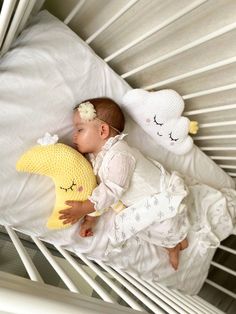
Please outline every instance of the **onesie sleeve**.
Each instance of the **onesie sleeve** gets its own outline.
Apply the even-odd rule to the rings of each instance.
[[[111,158],[103,167],[101,182],[93,191],[93,192],[89,199],[95,206],[98,215],[102,214],[105,210],[118,201],[119,201],[123,194],[128,189],[130,182],[132,176],[135,168],[135,158],[131,154],[123,153],[115,153]]]

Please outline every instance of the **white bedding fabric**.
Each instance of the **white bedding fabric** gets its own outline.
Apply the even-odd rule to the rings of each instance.
[[[72,108],[79,102],[88,98],[103,96],[108,96],[120,103],[123,95],[130,87],[117,75],[75,34],[65,25],[47,12],[43,11],[32,21],[32,25],[22,33],[12,48],[0,61],[0,123],[1,169],[0,173],[1,191],[0,224],[10,225],[27,234],[39,235],[44,240],[67,246],[71,250],[78,250],[94,257],[103,258],[108,239],[106,231],[113,225],[114,213],[110,212],[105,214],[98,224],[96,236],[88,239],[80,239],[77,234],[78,225],[59,231],[51,231],[46,228],[46,221],[53,207],[55,197],[53,184],[50,178],[16,172],[15,165],[22,153],[35,144],[37,140],[46,132],[59,135],[60,140],[71,145],[72,119]],[[207,252],[201,259],[195,233],[189,234],[190,246],[181,256],[181,268],[176,274],[166,263],[167,256],[165,251],[143,240],[138,241],[135,237],[129,239],[123,255],[129,251],[131,256],[121,261],[116,253],[105,258],[131,272],[136,264],[138,273],[142,273],[146,279],[156,279],[160,276],[160,281],[170,285],[194,292],[198,290],[205,276],[216,245],[219,239],[212,245],[207,238],[210,233],[206,233],[207,240],[202,240],[207,246]],[[234,187],[234,182],[230,177],[202,152],[196,147],[186,155],[182,156],[175,155],[156,145],[132,120],[127,117],[126,130],[129,143],[163,164],[167,170],[175,170],[196,178],[200,181],[217,189]],[[161,277],[159,273],[163,269],[167,269],[165,279]],[[215,202],[213,195],[220,193],[212,189],[211,202]],[[205,191],[203,184],[199,195]],[[197,198],[196,202],[201,202],[201,198]],[[188,259],[190,255],[197,258]],[[229,229],[224,236],[230,234]],[[193,287],[188,286],[190,280]],[[198,275],[200,268],[202,275]]]
[[[225,239],[233,230],[236,224],[236,191],[232,189],[228,189],[221,192],[202,184],[189,181],[188,187],[189,193],[187,197],[182,204],[178,206],[179,199],[184,192],[180,179],[175,173],[171,176],[166,175],[166,190],[159,194],[159,199],[165,198],[167,193],[169,199],[167,203],[177,211],[177,215],[160,222],[160,218],[158,216],[158,206],[149,208],[148,213],[144,205],[143,209],[136,207],[134,213],[132,207],[118,214],[114,219],[114,227],[109,230],[108,235],[108,243],[104,247],[107,262],[125,271],[130,272],[139,277],[145,280],[161,283],[169,287],[178,289],[187,294],[197,294],[207,276],[210,262],[214,254],[215,250],[219,245],[221,240]],[[186,237],[186,233],[189,243],[189,247],[180,253],[180,259],[179,266],[176,272],[169,263],[168,253],[164,247],[172,247]],[[167,207],[164,201],[163,206],[162,210]],[[152,201],[150,197],[149,204]],[[161,214],[161,206],[159,212]],[[104,240],[104,236],[100,241]],[[178,193],[175,192],[179,189]]]

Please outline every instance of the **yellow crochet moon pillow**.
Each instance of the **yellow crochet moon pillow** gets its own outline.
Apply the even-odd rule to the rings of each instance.
[[[64,144],[56,143],[57,144],[41,145],[36,145],[23,154],[17,163],[16,168],[19,171],[43,175],[51,177],[55,185],[56,199],[53,211],[47,222],[47,227],[50,229],[60,229],[71,225],[69,224],[63,224],[63,220],[59,220],[59,210],[70,207],[64,204],[66,200],[74,200],[83,201],[88,199],[96,185],[96,179],[91,166],[84,156],[74,149]]]

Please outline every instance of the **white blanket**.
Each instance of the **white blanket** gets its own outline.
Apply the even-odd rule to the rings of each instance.
[[[125,218],[122,212],[117,216],[113,213],[109,212],[102,216],[95,230],[95,236],[91,238],[85,239],[78,238],[78,243],[72,248],[76,251],[83,252],[92,258],[98,258],[113,266],[135,275],[145,280],[160,283],[172,288],[178,289],[187,294],[196,294],[201,288],[208,273],[211,261],[216,249],[222,240],[232,233],[236,223],[236,191],[232,189],[226,189],[219,191],[190,179],[189,184],[182,192],[188,190],[189,194],[187,196],[179,206],[174,206],[177,210],[176,216],[168,218],[169,212],[163,221],[154,211],[147,220],[147,210],[151,210],[151,208],[141,207],[136,206],[135,214],[132,215],[133,207],[127,208]],[[180,262],[177,272],[170,265],[167,251],[163,246],[172,246],[179,241],[187,237],[189,244],[188,248],[180,252]],[[169,194],[169,198],[175,195],[175,191]],[[173,197],[173,205],[179,204],[179,201],[175,202]],[[130,214],[131,220],[127,219],[129,210]],[[160,197],[164,196],[166,191],[164,191]],[[171,175],[168,180],[173,179]],[[136,219],[137,215],[139,215],[139,219]],[[129,222],[132,226],[130,230]],[[176,175],[175,173],[174,178],[177,179]]]

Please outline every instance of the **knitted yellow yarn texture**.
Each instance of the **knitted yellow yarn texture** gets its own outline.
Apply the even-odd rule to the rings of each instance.
[[[55,185],[56,200],[54,208],[51,215],[48,220],[47,227],[51,229],[58,229],[70,226],[69,224],[64,225],[62,220],[59,219],[59,210],[67,208],[70,206],[65,205],[65,201],[70,200],[84,201],[88,199],[96,185],[96,179],[91,166],[84,156],[74,149],[64,144],[58,143],[43,146],[39,145],[35,146],[22,155],[17,163],[16,168],[19,172],[20,171],[43,175],[51,177]]]

